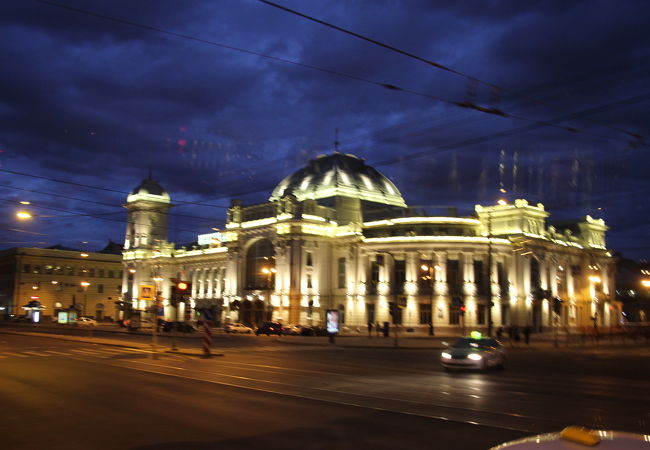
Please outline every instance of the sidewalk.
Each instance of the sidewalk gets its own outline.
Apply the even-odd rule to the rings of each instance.
[[[452,343],[456,336],[446,336],[398,335],[396,347],[394,335],[387,337],[377,337],[374,333],[370,339],[367,335],[350,335],[336,336],[333,344],[328,337],[316,336],[249,336],[263,343],[266,339],[277,345],[343,348],[353,348],[411,350],[440,350],[446,347],[446,342]],[[603,336],[600,340],[590,339],[567,342],[566,336],[561,336],[558,341],[559,346],[555,347],[554,335],[536,334],[531,336],[530,344],[526,344],[523,340],[519,342],[511,342],[506,338],[501,342],[508,350],[523,351],[529,350],[574,352],[584,350],[649,347],[650,343],[647,339],[632,340],[628,338],[624,340],[619,336],[612,339]],[[125,341],[111,337],[92,335],[71,335],[57,334],[44,329],[39,332],[0,326],[0,333],[34,336],[119,347],[139,349],[145,351],[152,351],[152,344],[148,342]],[[202,333],[198,332],[188,336],[176,335],[183,347],[173,352],[168,345],[158,345],[157,352],[179,354],[193,356],[202,356]],[[226,334],[215,334],[212,356],[223,356],[222,351],[229,351],[218,344],[231,338]],[[121,332],[116,330],[115,333],[124,336],[150,336],[150,333],[137,333]],[[159,340],[169,341],[170,334],[159,334]],[[186,348],[191,343],[193,348]],[[255,351],[255,347],[251,347],[251,351]]]

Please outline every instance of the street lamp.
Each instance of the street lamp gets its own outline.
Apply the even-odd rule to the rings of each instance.
[[[156,289],[154,301],[152,305],[152,311],[153,315],[152,322],[152,351],[153,359],[159,359],[156,352],[157,346],[157,338],[158,316],[158,310],[160,307],[161,299],[160,284],[164,279],[159,275],[153,276],[153,280],[155,283]]]
[[[86,281],[83,281],[79,284],[82,286],[84,294],[84,302],[83,315],[86,316],[87,316],[87,291],[88,285],[89,287],[91,283]]]
[[[430,286],[430,302],[431,308],[429,322],[429,336],[435,336],[434,327],[434,269],[439,271],[440,267],[438,266],[429,266],[423,263],[420,267],[423,272],[428,273],[428,275],[422,277],[426,279],[428,278]]]
[[[277,273],[277,269],[273,267],[264,267],[260,270],[263,274],[267,275],[267,287],[269,290],[272,289],[271,284],[273,275]]]
[[[33,217],[31,213],[27,211],[23,210],[16,212],[16,216],[18,219],[25,220],[30,219]]]

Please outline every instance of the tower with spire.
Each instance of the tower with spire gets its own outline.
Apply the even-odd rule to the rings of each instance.
[[[126,235],[124,249],[151,248],[167,241],[168,225],[168,211],[171,206],[170,196],[156,181],[152,179],[151,168],[149,168],[148,178],[142,181],[128,196],[125,206],[128,210]]]

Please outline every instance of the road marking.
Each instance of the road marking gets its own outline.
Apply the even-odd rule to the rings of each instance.
[[[45,357],[49,356],[51,356],[47,354],[42,352],[28,351],[26,351],[22,353],[33,356]]]
[[[4,354],[10,356],[23,358],[27,358],[30,356],[18,353],[5,352]]]
[[[486,423],[481,423],[460,419],[453,419],[433,413],[416,412],[397,409],[392,409],[376,406],[365,405],[341,400],[334,400],[313,395],[300,394],[271,389],[248,386],[222,381],[218,381],[184,375],[176,373],[169,373],[150,368],[143,368],[119,366],[123,368],[166,376],[188,379],[193,381],[204,382],[237,388],[244,389],[296,398],[325,402],[332,404],[348,406],[384,412],[395,413],[426,418],[450,421],[458,423],[466,423],[493,428],[520,431],[530,433],[537,433],[538,431],[527,429],[520,427],[497,425]],[[233,376],[225,375],[228,377],[245,380],[256,381],[260,381],[273,384],[289,384],[262,380],[258,380],[246,377]],[[361,394],[354,394],[355,396],[376,398]],[[315,389],[319,391],[329,392],[325,389]],[[450,407],[453,409],[466,409],[464,408],[458,408]],[[342,393],[338,391],[329,391],[331,392]]]

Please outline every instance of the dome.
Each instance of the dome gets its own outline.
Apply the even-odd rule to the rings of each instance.
[[[155,201],[159,202],[168,203],[170,202],[170,198],[167,192],[162,188],[158,182],[149,177],[150,178],[145,179],[131,191],[127,198],[127,202],[131,202],[139,200]]]
[[[330,155],[322,155],[310,161],[307,166],[297,171],[280,182],[274,190],[269,200],[277,200],[285,194],[291,192],[300,201],[307,199],[319,199],[337,196],[353,197],[372,202],[403,207],[406,205],[399,191],[391,181],[375,169],[365,164],[364,160],[353,155],[334,152]]]

